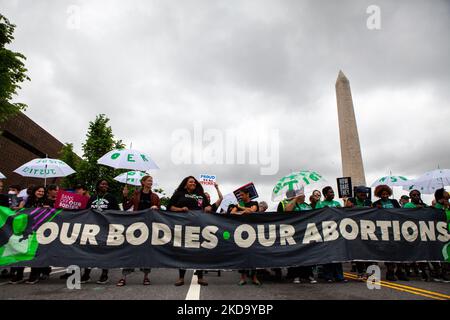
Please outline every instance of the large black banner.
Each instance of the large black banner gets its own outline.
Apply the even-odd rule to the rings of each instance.
[[[444,211],[431,208],[421,209],[348,209],[328,208],[303,212],[283,213],[261,213],[241,216],[219,215],[193,211],[182,213],[152,210],[133,212],[113,211],[99,212],[88,210],[75,212],[50,209],[28,209],[16,212],[0,207],[0,265],[41,266],[65,267],[69,266],[113,268],[128,267],[220,269],[262,268],[320,264],[355,260],[404,262],[409,261],[448,261],[448,245],[450,238],[446,217]]]

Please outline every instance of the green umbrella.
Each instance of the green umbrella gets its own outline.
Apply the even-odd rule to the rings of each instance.
[[[272,194],[272,201],[277,201],[282,199],[285,195],[288,190],[292,190],[299,189],[302,187],[306,190],[310,190],[317,187],[318,185],[322,185],[327,183],[326,179],[321,176],[318,172],[314,171],[306,170],[302,170],[304,171],[293,172],[281,178],[277,183],[273,189]]]

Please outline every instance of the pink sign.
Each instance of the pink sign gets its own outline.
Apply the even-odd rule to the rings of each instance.
[[[87,203],[89,199],[88,197],[69,192],[63,191],[59,191],[55,202],[55,208],[62,209],[68,209],[72,210],[81,209],[85,209],[87,205]]]

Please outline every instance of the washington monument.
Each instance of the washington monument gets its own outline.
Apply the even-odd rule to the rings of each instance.
[[[340,71],[336,82],[336,93],[338,114],[340,137],[343,177],[351,177],[353,186],[366,186],[365,176],[359,139],[354,110],[349,80],[346,77],[342,71]]]

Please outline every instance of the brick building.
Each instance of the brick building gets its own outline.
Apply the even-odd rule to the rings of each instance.
[[[36,158],[45,158],[47,154],[49,158],[58,158],[58,153],[64,145],[44,129],[34,122],[23,113],[20,113],[16,116],[11,118],[5,122],[0,123],[0,170],[7,178],[4,182],[5,186],[16,184],[20,185],[24,187],[31,184],[43,184],[45,180],[41,179],[23,177],[13,172],[17,168],[29,161]],[[58,183],[58,178],[47,179],[47,183]]]

